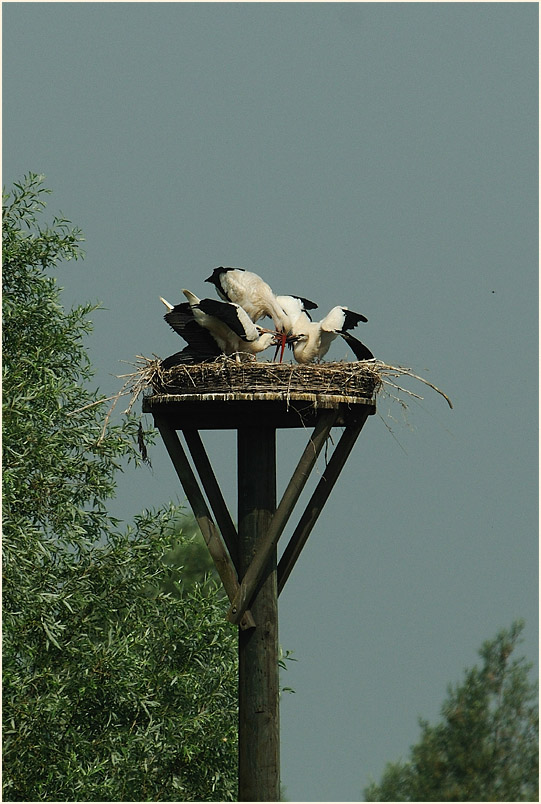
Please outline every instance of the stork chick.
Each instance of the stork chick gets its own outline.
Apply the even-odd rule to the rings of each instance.
[[[312,322],[304,311],[299,312],[295,319],[291,329],[291,339],[295,360],[299,363],[304,364],[320,361],[328,351],[333,340],[340,335],[350,346],[358,359],[367,360],[374,357],[368,348],[347,332],[361,322],[366,322],[367,318],[361,314],[350,311],[346,306],[336,306],[320,322]]]

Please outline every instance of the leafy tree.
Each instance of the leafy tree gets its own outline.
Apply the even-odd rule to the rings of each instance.
[[[225,598],[225,591],[221,585],[216,567],[211,557],[195,518],[191,515],[183,514],[175,519],[174,524],[175,528],[183,533],[183,538],[173,543],[171,548],[164,558],[164,562],[170,569],[169,577],[165,585],[164,590],[177,595],[183,595],[192,589],[195,584],[205,588],[214,589],[218,588],[218,594]]]
[[[494,640],[485,642],[479,653],[483,661],[482,666],[466,670],[463,684],[448,688],[448,697],[441,709],[443,721],[434,726],[420,719],[422,733],[420,741],[412,747],[409,762],[388,763],[379,786],[373,782],[365,791],[366,801],[538,801],[538,719],[536,687],[527,678],[531,666],[522,658],[511,661],[510,657],[518,642],[524,624],[518,620],[507,630],[502,630]]]
[[[63,219],[55,218],[50,226],[40,224],[46,200],[42,177],[30,174],[4,197],[3,222],[3,346],[4,350],[3,477],[3,645],[4,801],[92,800],[233,800],[236,786],[236,631],[226,622],[224,601],[215,584],[191,578],[183,591],[181,567],[195,539],[179,531],[180,508],[142,512],[124,532],[107,512],[107,501],[115,492],[115,475],[127,461],[141,463],[137,449],[138,421],[131,415],[104,429],[105,411],[98,394],[87,389],[92,370],[82,341],[91,328],[89,304],[65,312],[60,303],[60,290],[49,272],[62,262],[80,257],[81,232]]]

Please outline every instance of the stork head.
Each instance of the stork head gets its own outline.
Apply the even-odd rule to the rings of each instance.
[[[280,363],[282,362],[286,344],[290,346],[294,345],[299,339],[307,337],[302,335],[293,335],[291,329],[287,334],[285,331],[275,332],[274,344],[276,345],[276,350],[273,358],[275,362],[279,352],[280,352]]]
[[[219,282],[220,277],[224,272],[224,267],[217,267],[219,268],[214,268],[213,273],[207,278],[203,281],[215,284]]]

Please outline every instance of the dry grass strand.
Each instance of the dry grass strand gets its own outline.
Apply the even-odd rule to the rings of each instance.
[[[130,396],[130,401],[123,413],[129,413],[141,394],[160,395],[204,396],[209,399],[223,396],[244,398],[255,393],[260,398],[290,399],[292,395],[313,396],[335,400],[374,400],[379,392],[390,389],[389,396],[406,409],[407,405],[400,394],[422,400],[423,397],[400,384],[397,379],[408,377],[423,384],[440,394],[452,409],[452,401],[442,390],[409,368],[390,365],[378,360],[347,362],[325,362],[307,365],[239,360],[223,355],[210,363],[180,364],[167,370],[162,368],[161,359],[155,355],[151,358],[137,354],[135,363],[128,363],[136,370],[116,376],[125,381],[118,393],[85,406],[67,414],[74,415],[88,408],[113,401],[106,415],[98,444],[103,440],[109,420],[120,398]]]

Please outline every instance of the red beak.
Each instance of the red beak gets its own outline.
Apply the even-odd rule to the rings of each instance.
[[[281,342],[280,363],[282,362],[287,339],[287,335],[284,331],[281,335]]]

